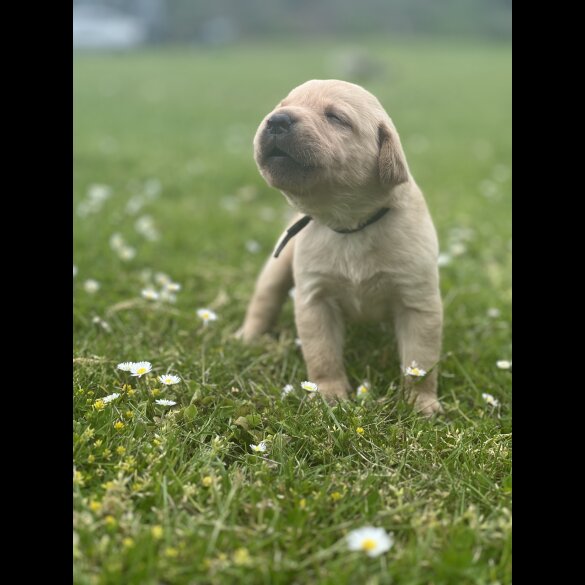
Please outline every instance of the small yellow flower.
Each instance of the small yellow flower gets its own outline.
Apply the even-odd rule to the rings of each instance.
[[[162,538],[163,534],[163,527],[159,525],[156,525],[151,528],[151,533],[152,537],[156,540],[160,540]]]
[[[90,454],[87,459],[87,462],[91,464],[95,462],[95,456],[92,454]]]
[[[129,410],[124,413],[124,416],[130,419],[134,417],[134,412]]]
[[[102,454],[105,459],[109,459],[109,458],[111,455],[111,451],[109,448],[105,448]]]
[[[90,500],[89,506],[90,510],[94,512],[99,512],[102,508],[102,503],[94,500],[92,500],[91,502]]]
[[[126,448],[122,446],[120,446],[116,448],[116,453],[119,455],[124,455],[126,452]]]
[[[104,409],[105,408],[105,404],[103,400],[99,399],[94,402],[93,407],[95,410],[100,411]]]
[[[84,484],[84,480],[82,472],[78,471],[75,471],[74,474],[73,480],[73,484],[76,485],[83,486]]]
[[[93,396],[95,394],[93,390],[91,390],[87,392],[88,397],[89,396]]]
[[[102,484],[102,486],[106,491],[111,489],[114,487],[114,483],[113,481],[109,481]]]
[[[233,560],[236,565],[241,566],[249,565],[251,562],[251,558],[249,553],[246,548],[238,548],[233,555]]]
[[[115,425],[113,425],[116,430],[121,430],[125,427],[125,423],[121,421],[118,421],[113,424]]]
[[[211,476],[207,476],[202,479],[202,482],[201,482],[204,487],[210,487],[213,483],[213,479]]]
[[[102,444],[104,442],[100,439],[96,440],[93,445],[95,446],[93,447],[99,448]]]
[[[134,390],[132,386],[129,384],[123,384],[121,388],[122,392],[129,392]]]
[[[160,389],[156,388],[151,390],[151,395],[154,397],[158,396],[160,393]]]
[[[176,548],[172,547],[167,547],[165,550],[165,556],[167,556],[169,558],[175,558],[178,556],[179,552]]]
[[[299,501],[299,508],[302,509],[302,510],[306,508],[306,499],[304,498]]]
[[[95,429],[94,429],[90,426],[83,431],[81,437],[83,440],[87,440],[91,439],[94,435],[95,433]]]
[[[107,515],[104,520],[105,520],[106,525],[110,527],[115,527],[117,524],[117,522],[114,516],[110,515]]]
[[[128,537],[127,537],[123,539],[122,543],[125,548],[132,548],[134,545],[134,541],[132,538]]]
[[[361,435],[365,434],[363,433],[365,432],[363,427],[357,427],[356,430],[357,433]]]
[[[331,496],[331,500],[335,502],[341,499],[342,499],[343,495],[339,492],[336,491],[336,492],[331,493],[330,498]]]

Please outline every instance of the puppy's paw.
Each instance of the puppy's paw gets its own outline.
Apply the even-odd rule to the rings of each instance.
[[[348,388],[345,384],[341,383],[323,382],[318,384],[320,393],[323,397],[330,405],[334,405],[339,401],[348,399]]]
[[[414,410],[425,417],[429,418],[435,415],[443,412],[442,406],[437,396],[432,394],[417,393],[412,401]]]
[[[244,324],[233,334],[234,339],[236,339],[248,345],[253,343],[261,338],[264,333],[264,331],[254,329]]]

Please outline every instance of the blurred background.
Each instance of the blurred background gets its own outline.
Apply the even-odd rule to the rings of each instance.
[[[81,49],[107,50],[124,49],[154,44],[188,43],[217,45],[234,43],[242,39],[285,36],[304,37],[330,35],[382,34],[417,35],[477,35],[496,39],[508,38],[511,33],[511,0],[354,0],[217,0],[213,2],[192,0],[74,0],[73,25],[75,47]]]
[[[440,237],[442,282],[447,312],[447,346],[475,352],[478,333],[469,323],[495,306],[504,317],[511,306],[511,0],[181,0],[77,0],[73,2],[74,110],[74,253],[80,294],[76,296],[77,339],[84,348],[103,341],[110,350],[112,341],[98,337],[90,319],[100,317],[114,304],[139,296],[151,273],[163,272],[182,284],[182,293],[171,299],[176,308],[187,311],[216,302],[224,305],[226,332],[239,326],[256,276],[291,212],[282,196],[263,182],[253,160],[252,139],[261,120],[291,89],[309,79],[336,78],[358,83],[378,97],[398,128],[412,173],[425,194]],[[88,279],[102,287],[94,294],[81,287]],[[502,343],[509,345],[506,323],[501,329]]]

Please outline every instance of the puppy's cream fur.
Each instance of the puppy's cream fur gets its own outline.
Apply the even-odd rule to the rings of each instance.
[[[398,134],[390,118],[376,98],[360,86],[336,80],[312,80],[294,89],[261,123],[254,140],[255,159],[261,174],[269,184],[281,190],[291,205],[300,212],[291,223],[307,213],[314,219],[289,242],[278,258],[269,258],[260,275],[240,333],[247,343],[268,331],[274,324],[290,288],[295,285],[295,319],[310,380],[316,382],[326,399],[346,398],[351,389],[343,364],[344,320],[378,322],[393,321],[403,370],[414,361],[429,373],[421,380],[405,379],[408,395],[418,411],[428,416],[441,409],[437,396],[437,365],[440,356],[442,329],[442,308],[437,261],[438,247],[436,233],[423,196],[409,171]],[[382,207],[390,207],[390,211],[380,220],[355,233],[341,234],[332,230],[358,227]],[[289,129],[275,134],[266,122],[275,114],[287,114],[292,122]]]

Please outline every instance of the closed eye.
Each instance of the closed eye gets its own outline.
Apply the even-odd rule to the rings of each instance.
[[[328,120],[333,123],[342,125],[351,128],[351,125],[347,119],[340,115],[335,112],[329,111],[325,111],[325,115]]]

